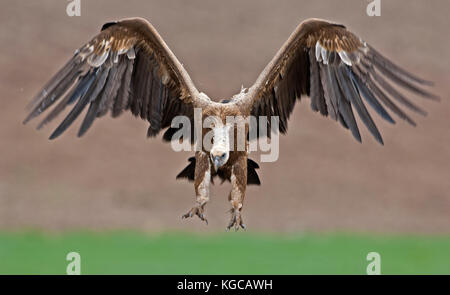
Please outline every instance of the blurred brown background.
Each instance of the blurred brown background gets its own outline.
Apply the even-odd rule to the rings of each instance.
[[[21,123],[26,114],[25,105],[77,48],[97,33],[104,22],[138,15],[151,21],[189,72],[198,88],[214,99],[226,98],[239,91],[241,85],[249,87],[300,21],[313,16],[342,23],[397,63],[437,83],[433,91],[442,97],[440,104],[414,98],[430,114],[425,118],[413,115],[419,125],[415,129],[397,118],[397,124],[393,125],[377,120],[387,145],[381,147],[363,130],[363,145],[359,144],[337,123],[311,112],[308,99],[297,105],[286,136],[281,138],[280,157],[276,163],[261,163],[260,177],[264,185],[248,189],[244,214],[246,223],[251,231],[355,231],[450,233],[450,134],[449,130],[450,114],[449,21],[450,2],[445,0],[382,0],[382,16],[369,18],[366,14],[367,0],[280,1],[258,0],[207,1],[203,0],[128,1],[82,0],[82,17],[67,17],[66,10],[67,1],[1,0],[0,7],[0,229],[32,228],[58,230],[87,228],[96,230],[126,228],[156,231],[177,229],[203,231],[224,230],[229,218],[227,196],[231,185],[214,186],[207,214],[210,223],[207,227],[197,219],[182,221],[180,217],[194,202],[193,184],[175,180],[175,176],[186,164],[190,153],[176,153],[159,139],[146,140],[147,123],[126,114],[115,120],[108,118],[96,121],[95,125],[82,140],[76,137],[77,124],[55,142],[46,140],[59,121],[38,132],[34,130],[35,122],[25,126]]]

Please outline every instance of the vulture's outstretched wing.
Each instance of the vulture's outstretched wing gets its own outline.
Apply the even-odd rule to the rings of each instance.
[[[356,140],[361,141],[359,130],[354,116],[353,109],[357,112],[362,121],[373,135],[377,141],[383,144],[383,140],[362,99],[387,121],[395,123],[385,108],[389,109],[394,113],[414,126],[414,121],[401,109],[393,101],[399,102],[414,111],[424,115],[424,111],[414,104],[392,86],[389,82],[393,82],[415,94],[428,98],[437,99],[437,97],[418,86],[432,84],[409,73],[392,63],[359,38],[350,32],[343,26],[316,19],[310,19],[300,24],[294,32],[272,60],[262,72],[255,83],[248,91],[247,95],[241,97],[236,103],[249,110],[252,116],[279,116],[279,131],[285,133],[287,129],[287,121],[297,100],[303,95],[308,95],[311,99],[311,109],[341,122],[344,127],[350,129]],[[268,128],[270,133],[270,119]]]
[[[101,32],[88,43],[77,50],[69,62],[58,72],[35,98],[32,103],[32,110],[24,122],[25,123],[42,113],[55,103],[59,102],[38,126],[40,128],[53,119],[68,105],[74,104],[69,114],[51,135],[50,139],[56,138],[66,130],[80,114],[88,104],[89,108],[77,135],[82,136],[92,124],[96,117],[102,116],[111,111],[113,117],[120,115],[124,110],[130,110],[133,114],[149,121],[148,136],[155,136],[162,129],[170,126],[172,118],[178,115],[193,116],[193,107],[207,103],[206,98],[199,97],[198,92],[186,71],[150,23],[143,19],[135,18],[120,21],[116,23],[109,23],[104,25]]]

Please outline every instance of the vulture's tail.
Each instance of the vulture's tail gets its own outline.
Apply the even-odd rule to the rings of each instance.
[[[260,185],[261,183],[258,175],[255,169],[259,169],[259,165],[254,161],[250,159],[247,159],[247,185]],[[190,181],[194,181],[195,171],[195,166],[196,162],[195,157],[191,157],[187,160],[189,161],[188,167],[187,165],[177,176],[176,179],[186,178]],[[219,176],[223,181],[227,180],[230,181],[230,179],[226,178],[220,173],[219,173],[214,176]]]

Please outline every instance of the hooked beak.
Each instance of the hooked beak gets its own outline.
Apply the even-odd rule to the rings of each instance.
[[[212,155],[211,153],[211,161],[214,166],[214,167],[217,172],[217,169],[224,165],[227,161],[228,158],[226,153],[222,153],[221,155]]]
[[[221,157],[219,156],[215,156],[213,160],[214,165],[217,171],[217,167],[218,169],[221,165]]]

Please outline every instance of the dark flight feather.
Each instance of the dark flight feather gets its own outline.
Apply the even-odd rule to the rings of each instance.
[[[77,100],[81,96],[83,96],[89,87],[88,83],[90,79],[89,72],[79,78],[79,80],[76,84],[72,89],[45,118],[38,126],[37,129],[40,129],[46,124],[55,118],[62,112],[69,103],[69,102]]]
[[[323,67],[319,65],[319,71],[320,81],[322,88],[324,92],[324,97],[326,104],[327,109],[327,113],[332,119],[337,120],[338,114],[338,110],[334,109],[333,105],[331,102],[331,95],[333,94],[333,90],[331,88],[331,84],[328,80],[328,75],[324,68]]]
[[[367,45],[370,49],[370,53],[373,57],[373,59],[377,61],[377,64],[385,69],[389,70],[391,73],[406,77],[415,82],[424,85],[432,86],[433,82],[422,79],[414,75],[395,64],[372,47],[373,46]]]
[[[57,98],[55,95],[52,95],[52,92],[54,92],[55,88],[59,86],[63,80],[67,80],[67,78],[71,73],[76,72],[75,69],[79,69],[81,63],[82,63],[81,59],[78,55],[78,52],[56,73],[56,75],[51,78],[49,82],[47,82],[40,92],[34,97],[29,105],[29,108],[33,108],[39,105],[49,105],[50,101]]]
[[[315,59],[315,55],[313,51],[309,49],[310,65],[310,86],[311,108],[315,111],[319,111],[322,115],[326,116],[328,113],[324,93],[321,82],[320,72],[320,68]]]
[[[366,87],[372,92],[374,96],[381,100],[384,104],[387,107],[402,119],[406,120],[410,124],[413,126],[416,126],[416,123],[404,112],[394,103],[392,101],[372,80],[369,75],[362,70],[361,70],[359,66],[353,68],[355,73]]]
[[[365,85],[359,77],[353,74],[353,73],[347,66],[343,66],[343,71],[345,71],[346,75],[350,77],[353,83],[358,91],[378,114],[384,119],[389,122],[393,124],[395,124],[395,122],[389,114],[384,108],[378,101],[372,93]]]
[[[88,78],[86,86],[88,91],[83,94],[74,107],[63,121],[51,135],[49,139],[51,140],[56,138],[64,132],[73,122],[83,110],[89,102],[90,95],[94,90],[95,87],[92,87],[96,77],[96,72],[91,72],[88,76]]]
[[[110,68],[105,68],[107,69],[102,69],[95,88],[87,99],[90,103],[87,113],[81,125],[78,135],[80,137],[85,134],[85,132],[89,129],[96,117],[100,103],[101,95],[99,98],[99,94],[104,90],[104,88],[109,72]]]
[[[343,66],[335,68],[335,72],[340,86],[343,91],[344,95],[349,99],[352,105],[356,110],[359,116],[368,129],[380,144],[384,144],[382,137],[366,108],[352,82],[348,76]]]
[[[388,78],[392,81],[406,89],[423,97],[432,99],[436,100],[440,100],[439,99],[436,95],[432,94],[429,92],[418,87],[404,79],[399,75],[398,75],[389,68],[388,68],[382,64],[381,64],[379,60],[375,58],[374,58],[370,61],[372,61],[376,68]]]
[[[359,141],[361,140],[358,128],[353,113],[353,108],[377,141],[383,144],[381,135],[366,107],[364,102],[368,103],[382,118],[391,123],[396,123],[385,107],[414,126],[415,122],[392,101],[395,100],[418,113],[427,114],[414,104],[392,86],[390,82],[404,88],[414,94],[435,100],[439,97],[419,86],[430,86],[432,83],[417,77],[396,65],[376,51],[344,27],[318,19],[310,19],[301,23],[262,72],[255,83],[249,90],[247,96],[240,99],[237,103],[251,109],[251,115],[258,116],[280,115],[280,123],[279,129],[283,134],[287,129],[287,120],[295,102],[291,103],[291,93],[310,96],[312,110],[320,113],[340,122],[344,127],[351,130],[354,137]]]
[[[102,28],[101,32],[88,43],[81,47],[63,68],[47,83],[42,91],[34,98],[33,109],[23,123],[25,123],[45,111],[57,101],[61,100],[38,127],[40,128],[53,119],[68,105],[76,103],[67,116],[49,138],[54,139],[63,133],[73,122],[89,103],[89,107],[80,128],[78,135],[83,136],[97,117],[101,117],[110,111],[114,118],[129,108],[134,115],[139,115],[150,123],[150,135],[156,135],[163,129],[169,127],[171,119],[178,115],[192,116],[194,103],[204,104],[206,101],[198,101],[198,92],[184,69],[156,31],[148,22],[142,19],[136,18],[105,24]]]
[[[369,68],[365,67],[370,73],[371,77],[387,92],[395,99],[410,109],[424,116],[428,115],[427,114],[424,110],[417,106],[408,99],[402,94],[399,92],[392,86],[381,76],[370,67]]]
[[[35,107],[32,111],[23,122],[25,124],[32,119],[36,117],[46,110],[56,102],[60,96],[64,94],[67,90],[75,81],[79,76],[81,74],[81,70],[76,69],[72,69],[72,71],[65,76],[65,79],[61,81],[46,94],[46,96],[42,96],[41,100],[38,104],[37,102]]]
[[[128,59],[122,62],[126,64],[126,65],[120,84],[120,86],[117,91],[117,95],[112,108],[112,117],[117,117],[125,110],[128,105],[131,89],[131,83],[133,70],[134,60],[132,59]]]
[[[358,126],[354,116],[350,101],[347,95],[348,95],[340,83],[336,74],[337,68],[336,64],[328,68],[333,93],[336,98],[337,104],[338,113],[338,118],[345,128],[349,129],[354,137],[358,142],[362,141]]]

